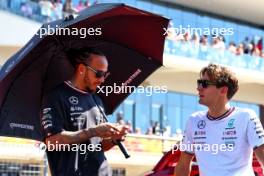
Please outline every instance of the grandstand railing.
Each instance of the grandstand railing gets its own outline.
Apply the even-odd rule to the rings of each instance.
[[[234,67],[247,69],[251,70],[264,72],[264,58],[248,55],[247,54],[238,56],[234,54],[227,50],[221,50],[210,47],[211,46],[195,45],[194,43],[190,42],[173,41],[167,39],[165,42],[164,53],[167,54],[178,56],[183,56],[187,58],[197,59],[199,60],[211,62]]]
[[[41,22],[41,23],[45,22],[46,18],[45,17],[41,15],[40,11],[41,11],[39,4],[30,0],[0,0],[0,10],[5,10],[27,18],[31,19],[35,21]],[[32,11],[32,15],[28,16],[21,11],[21,7],[23,3],[25,3],[29,5],[31,7]]]

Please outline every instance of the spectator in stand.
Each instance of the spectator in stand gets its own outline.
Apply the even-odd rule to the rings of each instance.
[[[203,35],[200,40],[200,48],[199,57],[204,59],[205,58],[207,57],[208,47],[207,49],[208,41],[208,37],[205,35]]]
[[[173,29],[172,31],[169,27],[166,38],[173,41],[177,41],[175,39],[175,34]]]
[[[225,40],[224,36],[220,36],[222,35],[218,36],[219,42],[219,49],[224,50],[226,49],[225,44]]]
[[[131,121],[128,120],[126,123],[127,127],[128,125],[128,131],[127,129],[128,133],[133,133],[133,129]]]
[[[244,53],[251,55],[253,51],[254,45],[251,43],[250,42],[247,46],[247,47],[244,51]]]
[[[61,0],[55,0],[54,5],[54,15],[55,19],[61,19],[62,17],[62,11],[63,7],[62,2]]]
[[[185,32],[183,35],[183,39],[182,42],[186,42],[190,41],[191,37],[190,38],[190,33],[189,32]]]
[[[199,37],[197,33],[194,33],[192,36],[191,40],[192,42],[195,46],[199,46]]]
[[[98,0],[94,0],[94,2],[92,3],[89,2],[89,0],[86,0],[84,4],[85,4],[86,7],[89,7],[95,5],[99,3]]]
[[[254,56],[259,57],[261,53],[260,52],[259,48],[258,48],[256,44],[253,48],[252,52],[252,56]]]
[[[33,14],[33,10],[31,6],[29,6],[31,5],[25,2],[22,2],[20,8],[21,13],[22,11],[23,16],[27,17],[32,18]]]
[[[200,40],[200,44],[204,46],[207,46],[208,44],[208,37],[205,35],[203,35]]]
[[[257,49],[258,47],[259,51],[262,51],[263,49],[263,37],[260,37],[260,38],[257,44]]]
[[[153,135],[152,128],[153,127],[149,127],[146,132],[145,134],[148,135]]]
[[[175,41],[183,41],[184,39],[183,34],[184,36],[184,34],[177,32],[179,31],[174,31],[175,35]],[[172,30],[173,30],[173,29],[172,28]]]
[[[83,0],[79,0],[79,2],[77,6],[76,7],[76,11],[79,12],[86,8],[85,4],[84,4]],[[86,0],[86,2],[87,2],[87,1]]]
[[[191,41],[190,52],[189,52],[192,57],[197,57],[199,54],[199,43],[200,45],[199,40],[200,40],[198,34],[196,33],[195,32],[192,36]]]
[[[52,15],[53,11],[52,13],[54,7],[52,3],[48,0],[40,0],[39,3],[41,11],[41,15],[44,17],[44,21],[46,22],[50,22],[52,19]]]
[[[152,129],[152,133],[156,135],[160,135],[160,125],[158,121],[157,120],[154,124],[153,128]]]
[[[225,43],[223,41],[223,37],[221,36],[217,36],[219,37],[214,37],[212,41],[212,48],[223,50],[225,49]]]
[[[231,53],[236,54],[237,50],[236,46],[234,42],[230,42],[228,48],[228,49]]]
[[[217,50],[218,46],[218,41],[217,37],[212,37],[212,45],[211,43],[212,48],[216,48]]]
[[[250,37],[245,37],[245,40],[243,41],[244,47],[244,53],[247,54],[251,54],[252,48],[253,50],[253,45],[250,43],[249,38]]]
[[[244,47],[243,43],[240,43],[238,46],[236,55],[237,53],[238,57],[239,55],[243,55],[244,53]]]
[[[136,127],[135,132],[135,134],[141,134],[141,129],[138,127]]]
[[[250,53],[251,55],[256,44],[253,38],[250,43],[252,46],[252,48]]]
[[[72,4],[72,0],[66,0],[63,6],[63,16],[65,17],[71,15],[69,14],[73,14],[77,12],[76,8],[75,10]]]
[[[92,5],[89,1],[90,0],[86,0],[84,3],[84,5],[86,8],[96,4],[99,2],[95,1],[94,2]]]

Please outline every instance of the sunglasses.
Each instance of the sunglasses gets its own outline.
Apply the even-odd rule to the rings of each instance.
[[[108,74],[110,72],[106,71],[106,72],[100,70],[96,70],[88,65],[85,65],[85,66],[95,73],[96,78],[100,78],[104,77],[105,78]]]
[[[212,81],[200,79],[198,79],[197,82],[197,86],[200,87],[201,85],[202,88],[206,88],[210,85],[217,85],[217,83]]]

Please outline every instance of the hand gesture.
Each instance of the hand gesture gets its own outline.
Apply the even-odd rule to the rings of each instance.
[[[123,141],[125,138],[125,136],[128,132],[129,127],[126,125],[118,125],[114,126],[119,130],[119,133],[117,133],[112,136],[112,140],[114,141],[119,140]]]
[[[95,134],[93,135],[96,136],[103,138],[109,138],[120,133],[119,129],[114,125],[110,123],[103,123],[101,124],[100,124],[97,126],[91,129],[94,131]]]

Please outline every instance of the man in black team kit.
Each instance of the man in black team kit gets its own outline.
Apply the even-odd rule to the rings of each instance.
[[[47,146],[47,151],[51,172],[53,176],[73,176],[77,175],[84,176],[106,176],[111,175],[110,170],[103,152],[110,149],[115,145],[116,140],[122,139],[127,131],[127,126],[117,126],[110,123],[106,123],[102,114],[103,105],[99,97],[94,94],[97,87],[104,82],[108,67],[108,63],[106,57],[101,53],[91,48],[82,48],[69,52],[69,59],[75,69],[74,74],[70,80],[66,81],[44,96],[43,106],[41,120],[45,138],[45,142]],[[80,148],[77,151],[76,146]]]

